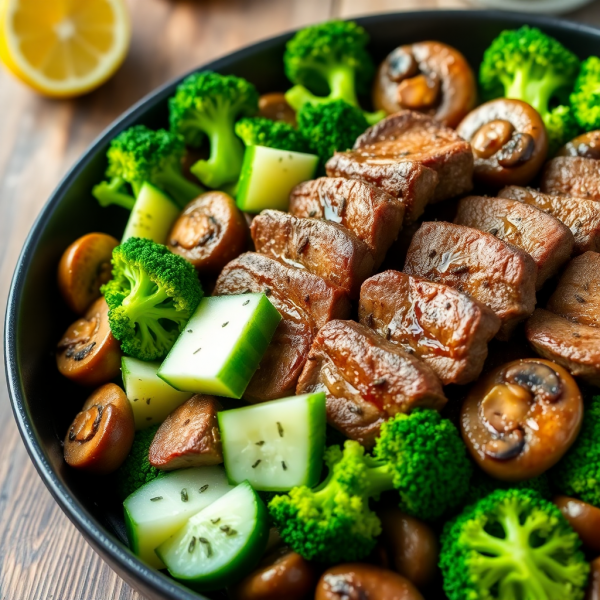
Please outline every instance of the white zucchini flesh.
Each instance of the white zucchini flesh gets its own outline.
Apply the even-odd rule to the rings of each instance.
[[[125,391],[133,411],[136,430],[140,430],[164,421],[168,415],[192,396],[192,392],[182,392],[175,389],[158,377],[157,372],[160,366],[159,362],[148,362],[130,357],[123,357],[121,370]]]
[[[165,567],[155,552],[156,548],[185,525],[188,519],[233,489],[229,484],[223,468],[219,466],[186,469],[173,472],[147,483],[132,494],[124,501],[125,522],[130,546],[133,552],[150,566],[160,569]]]
[[[203,298],[181,334],[159,369],[158,376],[178,390],[236,398],[241,398],[264,354],[281,319],[280,314],[264,294],[244,294]]]
[[[319,392],[272,401],[250,406],[218,412],[218,417],[223,449],[225,468],[229,479],[233,484],[248,480],[255,489],[263,491],[286,491],[296,486],[305,485],[311,487],[317,484],[321,473],[326,433],[326,398],[324,392]]]
[[[183,528],[159,547],[156,551],[166,565],[171,575],[197,591],[209,591],[229,585],[252,570],[260,559],[266,547],[269,531],[268,519],[266,507],[248,482],[243,482],[218,500],[192,517]]]
[[[276,149],[260,146],[250,146],[246,148],[236,197],[237,205],[241,210],[252,213],[258,213],[266,209],[288,210],[290,192],[295,186],[314,177],[320,159],[316,155]]]
[[[130,215],[123,237],[123,242],[132,237],[147,238],[161,244],[165,244],[169,233],[180,212],[179,207],[166,195],[159,189],[148,183],[144,183],[142,186]]]

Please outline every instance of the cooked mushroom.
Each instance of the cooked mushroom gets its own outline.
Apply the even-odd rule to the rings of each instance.
[[[573,156],[600,160],[600,129],[582,134],[578,136],[566,144],[557,152],[556,156]]]
[[[189,203],[175,223],[168,237],[168,246],[171,251],[182,256],[194,265],[199,273],[217,273],[229,262],[241,254],[247,245],[248,231],[245,219],[230,196],[221,191],[212,191],[201,195]]]
[[[461,427],[463,438],[474,459],[482,469],[495,478],[508,481],[518,481],[536,477],[554,465],[565,453],[578,435],[583,415],[583,405],[581,395],[576,383],[567,371],[555,363],[540,359],[523,359],[502,366],[492,372],[472,389],[462,408]]]
[[[502,98],[488,102],[471,111],[457,127],[457,132],[465,139],[471,142],[475,160],[475,179],[484,184],[493,186],[518,185],[525,185],[533,179],[541,167],[546,157],[548,145],[546,130],[539,113],[528,104],[519,100]]]
[[[288,548],[283,547],[268,555],[259,566],[257,570],[251,573],[231,590],[232,600],[301,600],[307,597],[313,591],[317,578],[314,567],[299,555]]]
[[[335,566],[325,571],[318,583],[314,600],[423,600],[423,597],[409,580],[392,571],[367,564],[354,563]]]
[[[557,496],[553,500],[569,523],[579,536],[583,544],[590,550],[596,552],[600,552],[600,509],[592,505],[577,499],[565,496]]]
[[[71,310],[80,315],[84,314],[94,300],[100,297],[100,287],[111,278],[111,262],[112,252],[119,242],[112,236],[101,233],[91,233],[81,237],[71,244],[63,254],[58,269],[58,286],[65,301]]]
[[[73,323],[67,330],[58,343],[56,357],[58,369],[62,375],[80,384],[90,386],[96,386],[110,381],[119,375],[121,364],[121,350],[118,342],[112,335],[108,320],[108,306],[104,298],[99,298],[91,306],[84,317]]]
[[[292,107],[287,102],[283,93],[268,93],[259,97],[259,116],[261,116],[276,121],[284,121],[296,127],[296,113]]]
[[[600,600],[600,556],[590,563],[591,570],[589,580],[588,587],[586,593],[585,600]]]
[[[373,101],[376,109],[382,109],[391,114],[403,109],[411,109],[429,114],[445,125],[454,128],[476,104],[476,87],[474,75],[464,56],[457,50],[445,44],[434,41],[427,41],[398,47],[390,53],[380,66],[373,86]]]
[[[89,397],[69,428],[64,443],[64,459],[70,466],[95,473],[105,474],[115,471],[127,457],[133,443],[135,432],[133,412],[124,391],[117,385],[110,383],[99,388]]]
[[[437,537],[430,527],[421,521],[404,513],[395,507],[387,507],[378,513],[382,523],[382,540],[388,552],[393,569],[413,583],[417,587],[422,588],[433,581],[436,572],[439,552]]]

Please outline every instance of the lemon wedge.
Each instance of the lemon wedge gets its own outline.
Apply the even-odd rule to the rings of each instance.
[[[129,16],[124,0],[0,0],[0,59],[15,76],[42,94],[53,97],[70,97],[83,94],[99,86],[111,76],[123,62],[129,46],[131,30]]]

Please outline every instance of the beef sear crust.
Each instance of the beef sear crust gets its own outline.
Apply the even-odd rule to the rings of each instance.
[[[550,194],[563,195],[600,201],[600,161],[594,159],[578,157],[556,157],[547,162],[541,178],[541,191]]]

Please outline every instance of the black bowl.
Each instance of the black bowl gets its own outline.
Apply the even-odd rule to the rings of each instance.
[[[101,135],[66,176],[48,201],[31,230],[18,261],[9,296],[5,328],[5,356],[8,386],[16,421],[27,449],[41,477],[57,502],[95,550],[131,585],[153,600],[197,600],[200,596],[140,562],[127,548],[120,507],[102,492],[102,480],[84,477],[67,468],[63,460],[61,441],[73,416],[79,409],[88,393],[58,376],[52,353],[56,342],[73,317],[62,304],[55,282],[56,267],[62,252],[76,238],[90,231],[104,231],[120,237],[127,217],[120,207],[100,208],[90,195],[91,186],[102,179],[105,166],[104,154],[110,140],[122,130],[138,122],[152,127],[166,126],[168,100],[179,80],[164,86],[138,103]],[[584,59],[600,44],[600,30],[562,21],[519,14],[488,11],[437,11],[380,15],[357,19],[371,34],[373,56],[379,61],[397,45],[428,39],[440,40],[459,48],[475,68],[479,63],[484,50],[500,31],[527,23],[541,28],[558,39]],[[262,92],[285,89],[287,85],[282,66],[282,48],[292,34],[285,34],[239,51],[202,67],[247,78]],[[218,593],[211,598],[226,597]]]

